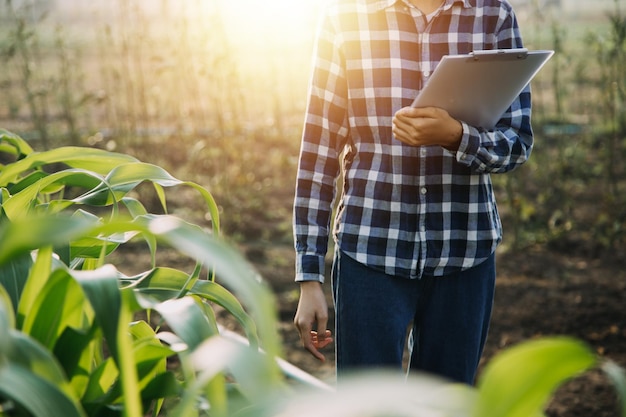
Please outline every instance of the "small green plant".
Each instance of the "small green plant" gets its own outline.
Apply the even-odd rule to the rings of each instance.
[[[271,294],[244,260],[219,238],[219,219],[216,205],[209,193],[197,184],[178,180],[160,168],[124,155],[93,149],[66,147],[38,153],[20,138],[6,131],[0,131],[0,152],[14,161],[0,167],[0,415],[23,416],[129,416],[160,415],[166,400],[171,402],[167,416],[209,415],[216,416],[232,415],[237,409],[261,403],[282,384],[274,358],[280,349],[275,333],[275,313]],[[167,212],[164,187],[188,186],[197,190],[212,217],[211,232],[172,216],[148,214],[141,202],[131,196],[131,191],[144,182],[152,183]],[[142,273],[127,277],[107,261],[112,253],[137,240],[144,242],[152,256],[152,266]],[[245,347],[221,338],[213,308],[216,303],[236,317],[246,335],[251,347]],[[196,261],[196,267],[190,272],[156,265],[156,254],[163,244]],[[239,298],[215,281],[217,277],[235,291]],[[259,334],[264,341],[265,356],[259,353]],[[205,280],[201,271],[209,269]]]

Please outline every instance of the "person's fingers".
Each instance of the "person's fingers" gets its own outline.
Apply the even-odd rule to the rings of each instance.
[[[409,119],[404,118],[400,117],[394,117],[392,123],[392,132],[396,138],[402,141],[407,141],[410,137],[409,131],[412,129],[412,125],[410,124]]]
[[[410,145],[418,145],[417,139],[418,139],[416,126],[415,128],[414,124],[416,119],[405,119],[397,118],[399,119],[394,119],[392,127],[392,132],[397,139],[401,141]]]
[[[325,356],[319,351],[324,348],[333,342],[332,335],[330,330],[325,330],[321,336],[318,332],[312,331],[310,333],[311,346],[304,346],[312,355],[322,362],[325,362]],[[320,337],[323,335],[323,338]]]
[[[311,335],[309,338],[310,343],[303,344],[304,348],[309,352],[316,358],[322,362],[325,362],[325,357],[318,349],[319,345],[320,346],[318,341],[313,339]],[[321,348],[327,345],[325,343],[324,345],[319,348]]]
[[[325,358],[323,354],[319,351],[317,347],[319,344],[318,340],[317,332],[311,330],[311,324],[305,321],[303,322],[296,320],[294,322],[299,333],[302,346],[310,353],[316,358],[322,362],[325,362]]]
[[[320,338],[319,334],[318,333],[313,331],[311,332],[312,340],[313,344],[316,349],[322,349],[327,346],[333,342],[331,330],[325,330],[323,334],[323,338]]]
[[[326,336],[327,326],[328,317],[325,315],[320,314],[317,318],[317,335],[318,341],[319,343],[323,343]]]
[[[317,332],[313,331],[311,331],[311,337],[314,344],[317,344],[321,342],[325,342],[330,339],[332,342],[332,333],[329,329],[324,332],[324,337],[322,338],[319,337]]]
[[[392,123],[392,127],[395,129],[402,131],[406,131],[412,126],[411,121],[411,119],[398,117],[393,119]]]
[[[310,333],[311,329],[311,325],[309,321],[305,320],[301,320],[300,316],[297,311],[295,318],[294,316],[294,324],[299,334],[301,339],[304,340],[304,336],[308,336]]]
[[[398,117],[405,118],[437,118],[442,116],[442,109],[435,107],[405,107],[397,112]]]

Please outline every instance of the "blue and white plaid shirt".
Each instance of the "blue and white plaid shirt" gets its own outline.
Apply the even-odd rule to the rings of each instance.
[[[411,103],[444,55],[469,53],[475,50],[518,48],[523,46],[516,18],[509,2],[502,0],[446,0],[438,12],[428,19],[407,0],[335,0],[326,10],[317,37],[315,60],[301,149],[294,207],[294,230],[297,255],[296,281],[324,281],[324,260],[327,249],[335,189],[342,189],[335,220],[334,239],[342,251],[359,262],[389,274],[409,278],[419,278],[422,274],[441,276],[477,265],[493,253],[502,236],[501,224],[489,174],[510,171],[526,161],[532,151],[533,139],[530,121],[531,100],[529,87],[524,90],[493,129],[489,131],[463,123],[463,134],[459,149],[451,152],[439,146],[413,147],[396,140],[392,133],[392,119],[395,112]]]

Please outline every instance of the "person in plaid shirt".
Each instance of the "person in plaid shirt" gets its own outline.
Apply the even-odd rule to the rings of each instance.
[[[333,230],[335,245],[332,281],[335,310],[336,367],[338,378],[350,371],[371,367],[393,367],[401,369],[407,330],[412,323],[410,369],[438,375],[472,385],[487,335],[495,288],[495,250],[503,235],[490,175],[514,170],[529,158],[533,145],[530,88],[526,87],[494,127],[489,130],[454,119],[440,108],[415,108],[409,107],[444,55],[469,53],[476,50],[523,48],[515,13],[507,0],[333,0],[325,10],[316,39],[316,50],[298,170],[294,208],[294,226],[296,257],[296,281],[300,283],[300,299],[294,321],[305,349],[323,362],[322,348],[333,342],[331,331],[327,329],[328,313],[322,286],[335,197],[339,195]]]

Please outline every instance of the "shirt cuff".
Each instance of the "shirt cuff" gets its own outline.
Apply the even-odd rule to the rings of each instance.
[[[462,121],[463,132],[460,144],[456,154],[457,162],[467,166],[471,165],[477,154],[479,146],[480,136],[477,129]]]
[[[314,281],[324,283],[325,277],[325,257],[321,255],[313,255],[297,253],[296,256],[296,275],[295,282]]]

